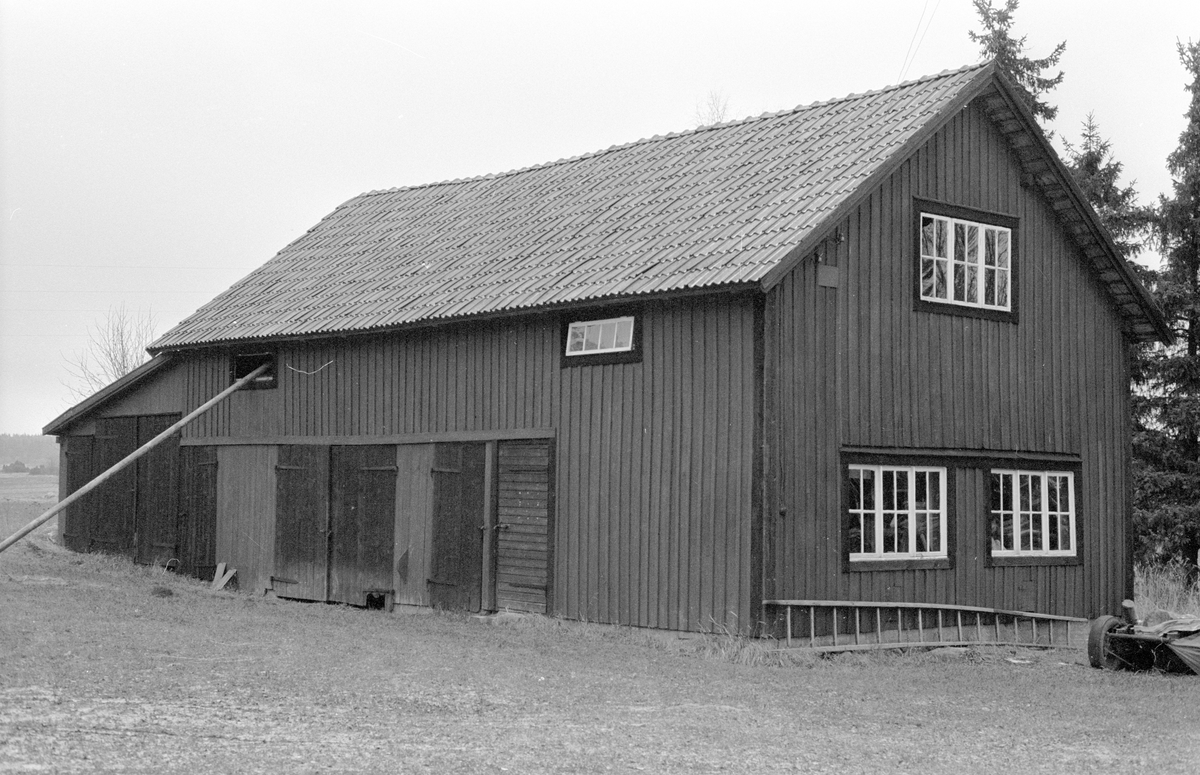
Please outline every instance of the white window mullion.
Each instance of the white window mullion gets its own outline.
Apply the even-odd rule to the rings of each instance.
[[[939,474],[939,495],[937,515],[939,522],[939,543],[935,550],[939,552],[944,552],[948,555],[949,538],[947,530],[947,516],[948,508],[946,496],[947,494],[947,480],[948,476],[944,474]]]
[[[877,468],[874,478],[875,494],[875,507],[874,524],[876,539],[874,546],[874,555],[882,557],[884,553],[884,533],[883,526],[884,522],[883,481],[884,474],[882,468]]]
[[[1048,473],[1041,476],[1042,484],[1041,513],[1042,528],[1040,537],[1041,539],[1041,552],[1046,553],[1053,550],[1049,545],[1049,481],[1051,477]]]
[[[908,480],[907,535],[907,552],[911,555],[916,555],[916,472],[915,468],[909,468],[907,472]]]

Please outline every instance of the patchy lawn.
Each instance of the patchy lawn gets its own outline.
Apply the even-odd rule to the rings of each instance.
[[[531,617],[495,624],[456,614],[401,615],[208,591],[201,583],[103,556],[73,554],[55,546],[46,527],[0,556],[0,772],[48,771],[270,772],[716,772],[1066,772],[1128,770],[1190,771],[1200,759],[1200,677],[1105,673],[1088,668],[1081,652],[982,650],[955,659],[922,654],[787,658],[728,639],[693,639]]]

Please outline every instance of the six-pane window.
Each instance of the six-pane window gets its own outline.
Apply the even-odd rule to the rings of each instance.
[[[946,558],[946,468],[851,465],[848,470],[849,511],[850,525],[850,561]]]
[[[992,470],[991,475],[991,506],[990,533],[993,556],[1075,556],[1075,499],[1072,473],[1010,470]]]
[[[573,356],[632,351],[633,347],[634,317],[624,317],[599,320],[574,322],[569,325],[567,337],[566,355]]]
[[[930,214],[922,212],[920,235],[921,299],[1002,311],[1011,311],[1012,233],[1008,228]]]

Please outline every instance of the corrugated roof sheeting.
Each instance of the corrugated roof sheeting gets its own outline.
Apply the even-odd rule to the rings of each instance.
[[[337,333],[621,295],[644,294],[759,281],[801,240],[970,84],[984,66],[976,66],[865,94],[689,132],[655,137],[588,155],[515,172],[424,186],[367,193],[348,201],[266,263],[178,325],[152,345],[158,349],[240,339]]]

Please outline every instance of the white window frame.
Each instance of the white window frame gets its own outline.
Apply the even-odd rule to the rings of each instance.
[[[1012,309],[1013,296],[1014,252],[1012,229],[1003,226],[941,215],[922,211],[918,224],[919,281],[920,300],[1009,313]],[[945,296],[938,296],[937,275],[939,267],[943,274]],[[963,278],[962,298],[957,297],[956,277],[961,273]],[[993,303],[986,300],[988,279],[992,281]],[[960,228],[965,238],[961,247],[956,237]],[[975,300],[970,299],[972,277],[975,282]],[[932,226],[932,238],[927,239],[926,223]],[[933,280],[932,289],[927,287],[927,273]],[[944,228],[944,242],[939,244],[938,237]],[[1004,303],[996,301],[1001,293],[1004,288]],[[974,251],[970,242],[972,231],[975,236]]]
[[[1044,470],[992,469],[989,476],[989,531],[992,557],[1077,557],[1078,537],[1076,522],[1077,500],[1074,486],[1075,477],[1072,471]],[[992,477],[1001,477],[1001,488],[1011,488],[1007,510],[1002,495],[999,510],[993,498]],[[1028,480],[1031,486],[1029,504],[1022,500],[1022,483]],[[1050,528],[1053,519],[1056,529],[1057,546],[1050,546],[1052,535]],[[1066,485],[1067,509],[1062,508],[1062,491],[1063,479]],[[1032,479],[1037,478],[1037,496],[1036,509],[1033,500]],[[1063,548],[1063,524],[1068,528],[1068,548]],[[1004,536],[1007,523],[1012,547],[1005,547]],[[1051,490],[1055,490],[1057,509],[1050,509]],[[999,540],[992,532],[992,526],[999,522]],[[1030,525],[1028,541],[1024,540],[1025,524]],[[1040,546],[1034,546],[1035,535],[1039,540]],[[1033,530],[1035,519],[1037,532]]]
[[[608,353],[632,352],[634,346],[636,321],[632,315],[614,318],[571,322],[568,326],[565,347],[565,355],[569,357],[598,355]],[[587,349],[588,337],[594,330],[596,347]],[[578,340],[584,345],[584,349],[572,350],[572,344]],[[622,341],[622,328],[625,332],[625,337]]]
[[[870,508],[866,507],[865,492],[861,492],[857,500],[859,508],[854,508],[854,498],[847,503],[851,524],[857,523],[860,543],[847,554],[851,562],[871,562],[901,560],[932,560],[948,558],[947,511],[947,487],[948,471],[946,467],[849,464],[847,468],[847,477],[853,471],[873,471],[873,495]],[[884,476],[905,474],[907,490],[907,507],[901,510],[887,507],[884,501]],[[885,551],[885,522],[888,518],[902,517],[907,520],[907,546],[902,552],[895,547],[896,530],[893,530],[893,551]],[[917,476],[938,474],[936,508],[928,508],[928,479],[926,479],[927,501],[925,508],[917,508],[916,495]],[[917,550],[917,538],[923,521],[927,536],[932,523],[927,520],[936,520],[940,546],[935,549]],[[866,544],[863,536],[867,528],[868,517],[873,533],[873,551],[864,551]],[[862,477],[855,479],[861,488]]]

